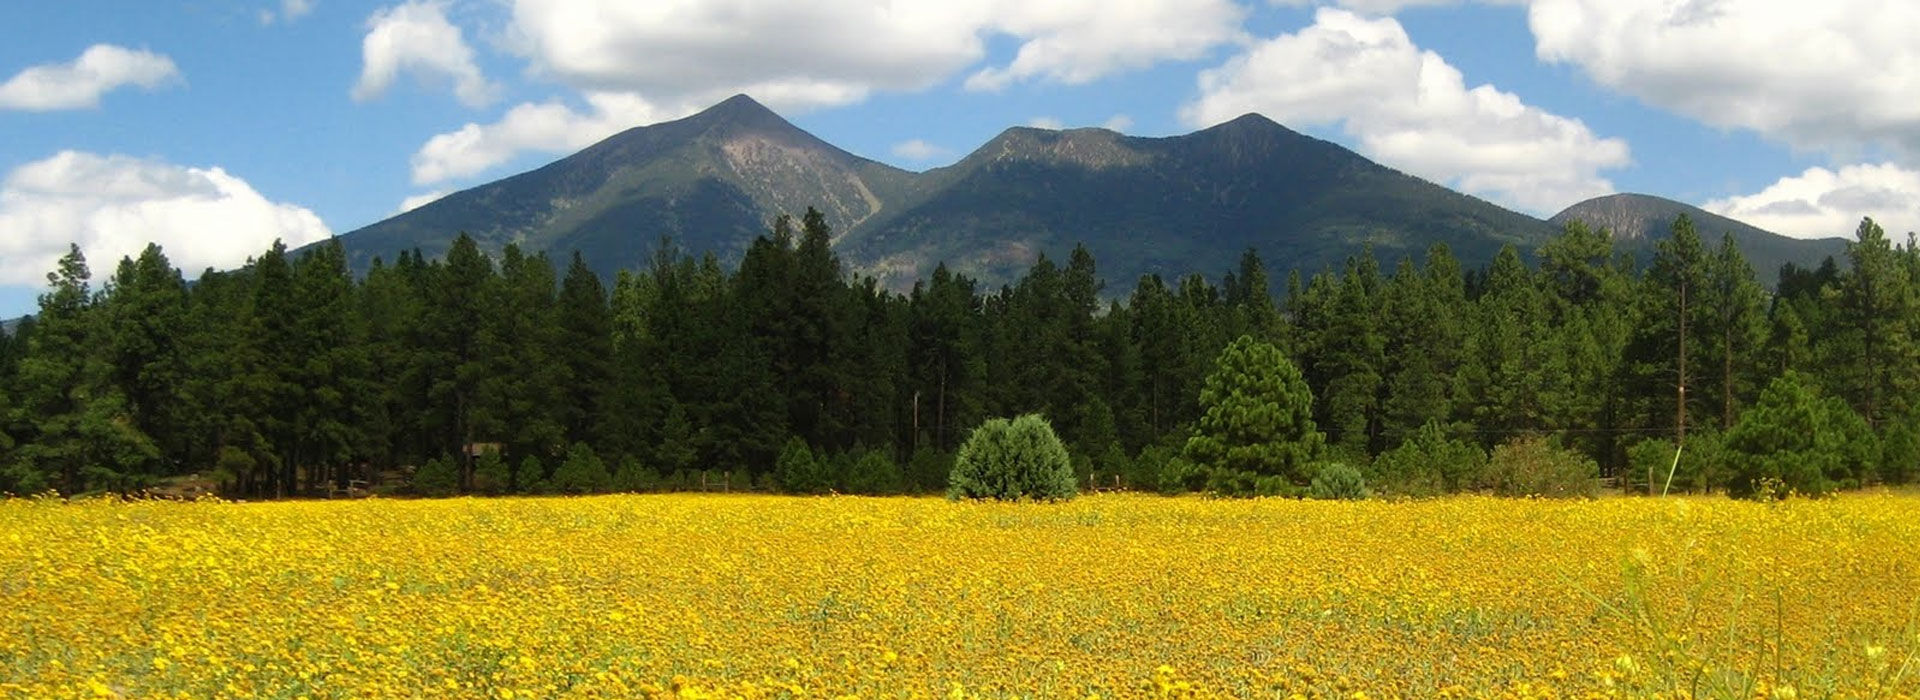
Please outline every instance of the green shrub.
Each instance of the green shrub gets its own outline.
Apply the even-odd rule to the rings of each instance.
[[[533,494],[543,493],[550,489],[550,485],[546,480],[545,466],[535,455],[528,455],[522,459],[513,475],[513,481],[515,492]]]
[[[1879,468],[1879,479],[1887,484],[1904,484],[1911,480],[1920,466],[1920,431],[1916,431],[1913,420],[1909,418],[1898,418],[1890,421],[1882,433],[1880,442],[1881,450]]]
[[[629,455],[621,460],[612,477],[612,489],[618,492],[643,492],[657,488],[660,478],[657,472],[643,465],[637,456]]]
[[[552,476],[552,486],[557,492],[579,494],[608,492],[611,488],[611,476],[602,460],[585,443],[576,443],[570,447],[566,458]]]
[[[1487,456],[1478,446],[1449,437],[1446,430],[1436,421],[1429,421],[1397,447],[1378,456],[1367,471],[1368,482],[1376,492],[1390,496],[1420,498],[1479,488],[1484,480]]]
[[[1071,463],[1066,449],[1048,422],[1039,415],[1029,414],[1012,419],[991,419],[975,429],[959,451],[949,478],[949,497],[954,498],[988,498],[1006,500],[1025,498],[1048,500],[1072,499],[1076,494]]]
[[[952,469],[954,457],[952,453],[941,452],[930,447],[922,447],[915,451],[907,467],[908,489],[917,492],[934,492],[945,488]]]
[[[1309,493],[1312,498],[1327,500],[1359,500],[1367,498],[1369,494],[1364,477],[1359,470],[1340,462],[1331,462],[1323,465],[1311,482]]]
[[[507,493],[512,485],[512,476],[509,465],[498,451],[485,451],[475,462],[473,478],[475,490],[483,494],[496,495]]]
[[[830,465],[815,456],[803,439],[796,436],[789,439],[776,461],[775,472],[782,490],[790,493],[805,494],[825,493],[831,486]]]
[[[882,495],[900,492],[901,476],[898,466],[883,450],[860,450],[852,460],[844,478],[847,493],[869,495]]]
[[[415,493],[426,496],[444,496],[457,493],[459,485],[459,472],[456,461],[452,457],[442,456],[419,466],[414,473],[411,484]]]
[[[1578,452],[1554,446],[1547,438],[1539,436],[1524,436],[1512,439],[1496,447],[1490,458],[1487,469],[1487,481],[1495,493],[1505,496],[1534,496],[1554,498],[1589,497],[1597,495],[1598,464]]]
[[[1149,445],[1141,450],[1122,474],[1122,486],[1130,490],[1153,491],[1163,491],[1163,475],[1169,468],[1169,464],[1180,455],[1178,448],[1164,445]]]

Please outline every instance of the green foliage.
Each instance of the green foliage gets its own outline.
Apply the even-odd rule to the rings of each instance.
[[[1905,484],[1912,480],[1920,468],[1920,429],[1916,429],[1915,423],[1910,417],[1890,421],[1882,432],[1880,441],[1881,451],[1878,477],[1886,484]]]
[[[660,475],[654,470],[643,465],[637,456],[628,455],[621,460],[612,476],[611,489],[617,492],[646,492],[659,487]]]
[[[908,464],[906,477],[909,489],[918,492],[929,492],[940,491],[946,488],[948,476],[952,470],[954,457],[953,453],[939,451],[931,447],[922,447],[914,452]]]
[[[497,450],[486,450],[476,460],[474,466],[473,487],[476,492],[489,495],[497,495],[509,493],[513,484],[513,476],[508,462]]]
[[[1385,495],[1416,498],[1422,498],[1477,488],[1483,484],[1487,460],[1486,453],[1476,445],[1450,438],[1438,421],[1429,421],[1399,446],[1382,454],[1373,461],[1369,480],[1375,490]]]
[[[1282,492],[1286,484],[1299,485],[1309,480],[1308,466],[1321,455],[1325,438],[1316,430],[1312,417],[1313,397],[1297,367],[1272,345],[1243,336],[1221,352],[1199,398],[1203,413],[1184,449],[1184,457],[1207,473],[1207,489],[1227,496]]]
[[[522,459],[513,473],[513,483],[515,492],[533,494],[546,492],[551,487],[546,478],[546,472],[544,464],[536,456],[529,454]]]
[[[411,484],[415,494],[434,497],[452,495],[459,490],[459,468],[454,457],[442,456],[423,463],[416,469]]]
[[[1011,419],[991,419],[976,428],[959,450],[949,481],[949,497],[956,498],[1012,500],[1027,498],[1039,500],[1065,500],[1074,498],[1077,491],[1067,450],[1046,419],[1036,414],[1027,414]]]
[[[850,452],[850,464],[844,476],[845,489],[848,493],[866,495],[886,495],[900,492],[902,483],[900,469],[886,452],[875,448]]]
[[[551,480],[553,489],[562,493],[587,494],[609,492],[612,487],[612,477],[603,461],[594,452],[591,447],[583,443],[576,443],[569,448],[566,458],[553,474]]]
[[[1763,392],[1758,403],[1745,413],[1726,436],[1727,457],[1734,473],[1728,491],[1736,497],[1756,497],[1785,494],[1822,495],[1848,484],[1856,484],[1867,468],[1880,462],[1879,448],[1864,419],[1839,399],[1821,394],[1803,373],[1789,372],[1773,380]],[[1766,487],[1777,482],[1785,492]]]
[[[796,436],[789,439],[775,463],[775,474],[782,489],[788,493],[809,494],[825,493],[832,485],[830,464],[815,455],[803,439]]]
[[[1543,436],[1524,436],[1509,440],[1496,447],[1490,456],[1487,468],[1487,482],[1494,492],[1502,496],[1558,498],[1591,497],[1598,493],[1598,466],[1593,460],[1572,450],[1561,448]]]
[[[1330,462],[1321,465],[1311,483],[1309,493],[1312,498],[1324,500],[1359,500],[1367,498],[1369,494],[1365,479],[1360,470],[1339,462]]]

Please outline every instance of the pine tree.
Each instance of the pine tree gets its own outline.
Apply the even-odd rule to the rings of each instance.
[[[103,320],[89,290],[90,271],[78,246],[72,246],[47,277],[51,289],[41,296],[37,323],[19,370],[20,394],[14,421],[28,426],[27,435],[0,477],[0,491],[28,493],[54,487],[67,494],[96,489],[125,489],[138,485],[160,454],[150,437],[136,428],[124,397],[112,381],[112,367],[105,356]]]
[[[1244,336],[1222,350],[1199,398],[1203,413],[1185,447],[1184,456],[1207,472],[1210,488],[1227,493],[1280,492],[1287,486],[1304,486],[1312,476],[1311,466],[1323,450],[1324,438],[1312,421],[1313,397],[1298,369],[1275,346]]]
[[[189,379],[183,347],[186,334],[187,290],[184,282],[157,245],[148,244],[137,260],[123,258],[101,301],[100,312],[106,319],[107,352],[114,383],[125,398],[136,429],[154,439],[163,456],[162,475],[171,472],[171,465],[185,463],[187,431],[183,399]]]
[[[564,393],[557,402],[560,423],[567,441],[602,441],[606,438],[600,422],[606,410],[605,395],[613,376],[612,319],[605,290],[599,278],[587,265],[580,252],[575,250],[561,286],[558,302],[558,329],[554,347],[563,368]]]

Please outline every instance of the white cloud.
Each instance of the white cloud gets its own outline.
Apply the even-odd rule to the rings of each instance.
[[[1216,46],[1240,38],[1245,9],[1232,1],[1210,0],[1187,2],[1103,2],[1097,1],[1009,2],[996,10],[993,28],[1024,39],[1013,60],[1007,66],[982,68],[964,82],[969,90],[999,90],[1014,82],[1038,79],[1067,84],[1084,84],[1113,73],[1150,66],[1165,60],[1195,60]]]
[[[1343,8],[1370,15],[1392,15],[1411,7],[1436,7],[1462,4],[1469,0],[1339,0],[1333,3]],[[1269,4],[1279,6],[1301,6],[1316,4],[1316,0],[1269,0]],[[1524,5],[1530,0],[1475,0],[1477,4],[1500,5]]]
[[[500,120],[489,124],[469,123],[455,131],[434,136],[412,157],[412,181],[417,185],[428,185],[471,176],[506,162],[524,151],[556,152],[578,150],[625,129],[679,116],[693,111],[668,111],[633,96],[616,93],[593,93],[586,97],[591,110],[584,114],[561,102],[525,103],[513,107]]]
[[[260,23],[264,25],[270,25],[278,21],[291,23],[310,13],[318,0],[282,0],[278,12],[270,9],[264,9],[259,12]]]
[[[921,139],[913,139],[893,145],[891,151],[893,155],[912,161],[928,161],[948,155],[948,150]]]
[[[451,192],[445,190],[437,190],[429,192],[410,196],[403,199],[398,208],[394,213],[399,214],[404,213],[441,199]]]
[[[1036,116],[1028,121],[1026,125],[1031,127],[1044,129],[1057,130],[1065,128],[1064,122],[1056,117],[1046,116]]]
[[[423,81],[450,80],[456,99],[470,107],[481,107],[491,102],[500,89],[484,77],[461,30],[448,21],[443,4],[435,0],[415,0],[377,11],[366,21],[367,31],[362,43],[363,70],[351,94],[356,101],[367,101],[384,93],[403,72]]]
[[[501,39],[504,46],[528,59],[531,73],[581,91],[591,108],[583,113],[558,100],[517,105],[494,124],[472,123],[432,138],[414,157],[414,182],[428,184],[475,175],[527,151],[558,152],[585,146],[622,128],[689,114],[742,92],[776,109],[789,112],[855,103],[878,91],[924,90],[980,64],[990,37],[1009,36],[1020,46],[1010,64],[979,69],[968,81],[978,87],[999,87],[1018,81],[1081,83],[1165,61],[1197,58],[1212,47],[1241,38],[1239,24],[1246,12],[1233,0],[1145,0],[1116,4],[1096,0],[876,3],[871,0],[824,0],[804,3],[593,0],[511,0],[511,21]]]
[[[1528,13],[1539,59],[1575,65],[1602,85],[1659,107],[1715,126],[1750,129],[1798,147],[1834,151],[1850,158],[1873,147],[1893,148],[1912,160],[1920,154],[1920,43],[1913,40],[1920,27],[1920,3],[1877,0],[1836,0],[1817,2],[1781,0],[1534,0]]]
[[[123,256],[137,255],[148,242],[159,243],[175,265],[192,276],[209,267],[234,268],[280,239],[291,247],[326,239],[332,233],[315,213],[295,205],[269,201],[246,182],[218,168],[192,168],[125,156],[68,151],[15,168],[0,185],[0,246],[0,284],[39,285],[71,243],[79,244],[98,277]]]
[[[168,56],[144,50],[134,50],[108,44],[97,44],[88,48],[75,60],[68,63],[39,65],[25,69],[0,85],[0,110],[50,111],[98,107],[102,94],[131,84],[150,90],[180,79],[180,71]]]
[[[788,97],[785,103],[750,93],[780,108],[845,104],[876,90],[922,90],[980,61],[985,55],[985,37],[1007,34],[1021,43],[1011,64],[976,72],[968,82],[979,87],[999,87],[1020,79],[1080,83],[1162,61],[1196,58],[1207,49],[1237,37],[1245,10],[1231,0],[1135,0],[1121,4],[1093,0],[876,3],[871,0],[821,0],[803,3],[672,0],[638,3],[625,0],[513,0],[512,42],[545,74],[579,89],[634,92],[667,101],[713,92],[731,94],[753,84],[773,87]]]
[[[1112,131],[1124,133],[1134,125],[1134,120],[1129,116],[1125,114],[1116,114],[1101,124],[1101,127]]]
[[[1898,241],[1906,231],[1920,231],[1920,172],[1889,163],[1844,166],[1836,171],[1814,166],[1797,176],[1784,177],[1757,193],[1709,201],[1702,208],[1781,234],[1802,238],[1851,237],[1863,217],[1873,218]]]
[[[1391,18],[1369,19],[1344,10],[1322,8],[1309,28],[1259,43],[1219,67],[1200,74],[1200,97],[1182,108],[1181,117],[1192,126],[1207,126],[1253,111],[1295,127],[1338,124],[1357,140],[1360,151],[1385,163],[1531,213],[1548,214],[1582,199],[1614,191],[1613,184],[1599,173],[1630,164],[1628,144],[1619,139],[1597,137],[1584,123],[1525,104],[1516,96],[1487,85],[1466,88],[1462,73],[1435,53],[1415,46],[1399,23]]]

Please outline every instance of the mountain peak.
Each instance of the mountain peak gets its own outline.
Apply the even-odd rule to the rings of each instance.
[[[681,121],[703,125],[709,127],[731,126],[748,128],[799,131],[796,127],[778,114],[746,94],[737,94]]]

